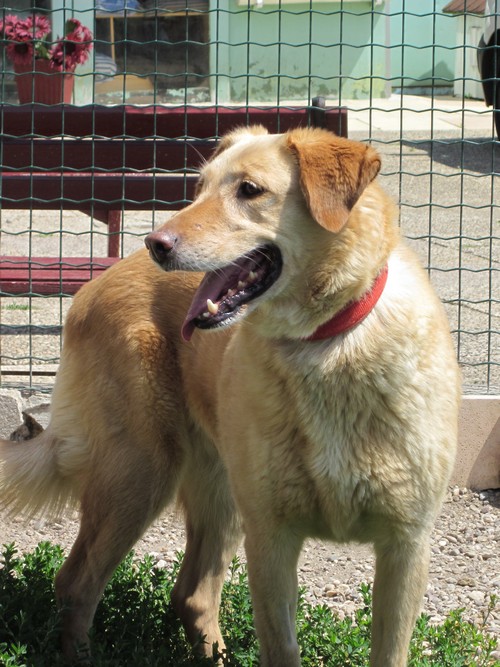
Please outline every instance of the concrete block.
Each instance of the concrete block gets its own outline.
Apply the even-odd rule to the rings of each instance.
[[[22,399],[19,391],[8,389],[0,389],[0,438],[8,439],[10,435],[23,421],[22,414]]]
[[[459,423],[459,438],[456,463],[451,483],[458,486],[479,490],[500,488],[500,396],[483,396],[465,395],[463,400]]]

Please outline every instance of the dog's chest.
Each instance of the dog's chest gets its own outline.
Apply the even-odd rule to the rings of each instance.
[[[341,541],[370,539],[368,526],[381,517],[394,516],[394,511],[406,519],[419,504],[412,489],[415,485],[412,478],[425,468],[427,452],[422,443],[421,378],[414,368],[415,361],[411,355],[407,364],[394,364],[394,356],[375,355],[358,357],[358,362],[339,363],[340,356],[332,353],[332,346],[326,347],[324,359],[305,348],[302,354],[281,352],[257,345],[255,340],[253,345],[235,346],[222,378],[224,395],[219,415],[226,459],[234,474],[233,480],[246,498],[251,496],[259,512],[272,508],[278,520],[300,524],[304,533]]]
[[[373,440],[374,423],[373,416],[377,396],[367,395],[356,386],[346,387],[345,377],[337,376],[328,381],[312,378],[303,380],[302,386],[295,396],[297,411],[304,444],[304,462],[314,482],[324,508],[331,504],[339,510],[343,508],[349,513],[361,511],[374,491],[370,486],[375,465],[371,444]]]
[[[309,496],[314,499],[314,513],[331,538],[338,540],[358,539],[367,532],[364,523],[374,516],[390,512],[390,489],[397,485],[406,485],[411,475],[408,462],[413,435],[405,417],[404,398],[398,397],[398,392],[385,386],[385,377],[379,377],[375,369],[353,370],[348,368],[328,373],[312,368],[308,373],[296,374],[289,382],[290,411],[296,424],[295,439],[291,438],[290,444],[306,474]],[[278,477],[287,475],[286,468],[275,467],[275,473]]]

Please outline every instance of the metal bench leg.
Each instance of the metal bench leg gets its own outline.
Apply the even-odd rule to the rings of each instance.
[[[108,233],[108,257],[120,257],[120,244],[121,238],[120,238],[122,215],[121,210],[108,211],[107,217]]]

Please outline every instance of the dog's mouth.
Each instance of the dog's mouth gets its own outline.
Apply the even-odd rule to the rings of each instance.
[[[281,253],[275,245],[265,245],[257,248],[235,260],[227,266],[207,273],[198,287],[182,327],[182,335],[185,341],[189,341],[195,328],[210,329],[230,325],[242,311],[242,307],[268,290],[276,281],[281,273],[282,265]]]

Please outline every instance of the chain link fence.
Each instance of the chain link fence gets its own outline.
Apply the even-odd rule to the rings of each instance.
[[[202,105],[237,106],[255,105],[288,107],[307,104],[316,95],[324,96],[329,106],[347,106],[349,137],[374,144],[383,157],[382,183],[400,205],[400,226],[426,267],[447,308],[463,372],[466,393],[500,393],[500,144],[498,140],[500,96],[500,56],[497,51],[500,3],[493,0],[424,0],[421,4],[404,0],[344,0],[340,2],[275,0],[81,0],[77,3],[64,0],[0,2],[2,32],[0,84],[2,141],[9,140],[2,119],[6,109],[19,105],[19,89],[12,34],[5,30],[14,15],[22,21],[32,17],[32,36],[45,25],[33,16],[43,17],[52,32],[38,39],[55,58],[58,35],[62,36],[73,18],[92,34],[83,32],[83,43],[92,47],[87,60],[78,52],[70,103],[93,109],[92,105],[131,105],[139,109],[153,105],[181,106],[187,112]],[[62,292],[49,296],[0,294],[0,386],[50,391],[60,352],[62,325],[72,298]],[[108,228],[94,216],[71,210],[13,209],[2,195],[0,218],[0,256],[74,257],[107,255]],[[128,254],[140,246],[148,231],[168,218],[168,212],[147,210],[124,211],[119,253]],[[32,71],[36,59],[27,35],[23,36],[24,64]],[[483,82],[493,107],[485,106]],[[484,60],[478,69],[478,53]]]

